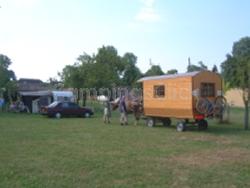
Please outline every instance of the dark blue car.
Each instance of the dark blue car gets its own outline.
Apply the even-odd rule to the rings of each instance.
[[[88,118],[92,116],[94,114],[91,108],[81,107],[75,103],[71,102],[56,102],[58,101],[54,102],[48,106],[44,107],[41,109],[41,113],[50,117],[55,117],[59,119],[59,118],[64,117],[84,117]]]

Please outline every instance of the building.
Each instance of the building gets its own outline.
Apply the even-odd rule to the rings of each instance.
[[[54,101],[73,101],[74,99],[73,92],[71,91],[57,91],[51,90],[47,84],[38,79],[33,79],[22,78],[17,81],[18,88],[18,93],[21,100],[31,113],[39,113],[40,109],[42,106],[46,106],[50,104]]]
[[[38,79],[34,79],[22,78],[17,81],[18,92],[19,90],[19,92],[34,91],[39,91],[46,90],[47,88],[46,84],[40,80]]]
[[[237,107],[244,107],[243,96],[243,91],[239,89],[230,89],[230,90],[226,92],[225,97],[226,98],[229,105]]]
[[[73,102],[74,100],[74,96],[72,91],[51,91],[47,90],[45,91],[33,91],[23,92],[19,92],[20,97],[23,102],[25,106],[27,106],[30,112],[33,113],[39,113],[41,107],[46,106],[50,104],[55,101],[69,101]]]

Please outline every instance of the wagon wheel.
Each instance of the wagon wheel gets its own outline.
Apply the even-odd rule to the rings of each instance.
[[[146,125],[149,127],[154,127],[155,125],[155,118],[151,117],[148,117],[146,121]]]
[[[226,111],[227,107],[227,102],[226,98],[222,96],[217,96],[219,97],[216,97],[214,105],[214,112],[213,112],[215,117],[222,118],[225,111]]]
[[[196,111],[197,109],[198,113],[205,114],[209,114],[211,110],[211,104],[208,99],[204,98],[199,98],[197,102],[196,103]]]
[[[162,120],[163,126],[167,127],[171,125],[171,119],[169,118],[163,118]]]
[[[203,120],[199,120],[198,123],[198,129],[202,131],[202,130],[206,130],[208,126],[208,122],[206,120],[202,119]]]
[[[186,123],[181,121],[177,123],[176,129],[179,133],[180,132],[186,131]]]

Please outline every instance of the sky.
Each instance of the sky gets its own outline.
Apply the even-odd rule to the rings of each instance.
[[[121,56],[127,52],[133,52],[138,58],[137,66],[144,72],[150,68],[150,58],[153,64],[161,66],[164,72],[170,69],[176,69],[180,72],[186,72],[189,56],[194,64],[201,60],[211,69],[215,63],[218,67],[225,59],[225,55],[231,52],[233,43],[246,36],[250,36],[250,0],[208,0],[204,1],[192,0],[73,0],[0,0],[0,53],[8,56],[13,62],[10,68],[16,73],[17,78],[37,78],[45,81],[52,77],[56,77],[65,65],[73,64],[78,56],[84,52],[90,54],[97,53],[97,49],[103,46],[113,45]]]

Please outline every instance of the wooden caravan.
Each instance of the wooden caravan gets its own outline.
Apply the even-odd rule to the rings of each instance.
[[[169,75],[146,77],[139,80],[143,85],[143,104],[144,112],[145,116],[149,117],[147,122],[148,126],[153,126],[156,119],[162,120],[165,125],[171,124],[170,118],[176,118],[184,120],[188,123],[188,120],[193,119],[204,129],[207,127],[207,122],[204,120],[206,116],[211,116],[215,109],[214,105],[217,98],[222,96],[222,81],[220,75],[216,73],[208,71],[200,71],[194,72],[181,74]],[[184,121],[179,123],[183,127],[183,131],[185,128]]]

